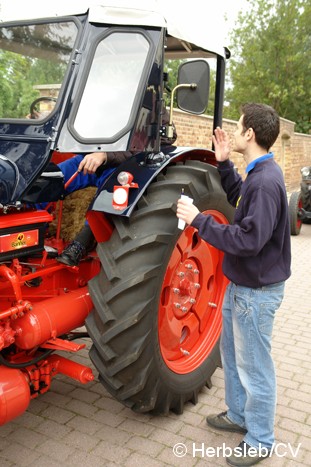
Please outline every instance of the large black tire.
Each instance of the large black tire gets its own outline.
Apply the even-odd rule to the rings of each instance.
[[[308,212],[311,212],[311,192],[309,189],[308,185],[305,183],[301,183],[301,200],[303,209]],[[303,223],[308,224],[310,224],[311,223],[311,219],[306,218],[306,219],[303,220]]]
[[[290,197],[289,204],[289,211],[290,227],[291,235],[295,236],[300,234],[302,222],[299,218],[298,213],[300,208],[302,207],[301,194],[300,192],[293,192]]]
[[[223,214],[230,223],[234,211],[227,202],[215,167],[198,161],[190,161],[170,166],[149,187],[130,219],[114,216],[115,229],[109,241],[98,245],[97,251],[102,265],[101,272],[88,283],[94,309],[86,320],[86,326],[93,343],[90,353],[91,359],[98,371],[100,381],[115,398],[137,412],[166,413],[170,410],[181,414],[186,401],[197,402],[198,394],[204,385],[210,386],[212,373],[221,365],[219,351],[219,337],[221,326],[221,303],[227,282],[221,271],[222,253],[210,246],[217,270],[203,288],[209,288],[217,303],[217,309],[207,310],[208,306],[216,306],[206,302],[204,289],[195,308],[206,315],[215,313],[215,320],[220,320],[215,341],[212,348],[202,354],[202,347],[198,353],[199,361],[195,362],[196,354],[191,356],[191,364],[188,369],[187,356],[179,362],[170,362],[163,356],[166,351],[165,331],[159,331],[160,308],[165,310],[165,302],[172,293],[173,284],[168,284],[167,267],[176,253],[176,243],[191,230],[190,238],[194,249],[199,241],[195,229],[189,227],[183,232],[177,228],[176,203],[183,187],[188,196],[192,197],[196,206],[202,211],[211,210]],[[209,253],[203,260],[203,270],[205,261],[209,264]],[[201,270],[201,279],[204,284],[206,275]],[[183,255],[181,244],[177,254]],[[166,280],[166,289],[162,286]]]

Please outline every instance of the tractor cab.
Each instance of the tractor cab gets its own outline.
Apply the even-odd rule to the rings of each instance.
[[[61,154],[119,151],[129,151],[148,154],[160,152],[160,135],[169,135],[172,130],[172,105],[176,94],[177,104],[182,110],[198,114],[205,111],[209,95],[209,59],[213,58],[217,68],[215,115],[215,126],[221,122],[226,49],[220,46],[210,52],[208,41],[187,30],[176,30],[176,25],[158,11],[146,10],[142,1],[141,9],[119,8],[118,2],[87,7],[84,2],[77,2],[77,7],[72,10],[64,5],[55,14],[53,8],[42,5],[37,7],[35,16],[25,5],[19,12],[14,11],[4,2],[0,27],[0,56],[6,70],[1,80],[1,86],[4,92],[0,108],[0,203],[6,205],[25,200],[36,200],[33,193],[38,193],[38,201],[47,195],[37,186],[32,187],[52,159],[58,161]],[[162,123],[167,85],[167,73],[164,67],[168,60],[180,60],[184,62],[189,58],[193,60],[180,64],[177,87],[169,98],[170,120],[163,129]]]

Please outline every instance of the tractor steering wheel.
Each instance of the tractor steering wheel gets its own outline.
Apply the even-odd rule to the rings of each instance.
[[[36,107],[39,102],[44,101],[51,101],[55,102],[58,100],[54,97],[47,97],[43,96],[36,99],[31,103],[30,108],[30,117],[31,119],[35,119],[40,118],[40,113]]]

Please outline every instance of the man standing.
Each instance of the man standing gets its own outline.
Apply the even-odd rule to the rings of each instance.
[[[207,417],[207,424],[216,429],[244,434],[244,439],[227,460],[228,464],[235,466],[252,466],[268,456],[274,442],[274,421],[276,402],[276,382],[274,366],[271,354],[271,341],[274,316],[283,299],[285,281],[290,275],[291,254],[287,196],[282,172],[274,160],[273,153],[269,152],[279,133],[279,117],[272,107],[262,104],[249,103],[242,106],[242,113],[235,132],[233,150],[242,154],[247,165],[246,170],[247,176],[244,182],[229,159],[230,151],[229,137],[224,130],[217,128],[213,139],[220,177],[229,202],[236,207],[233,225],[220,225],[209,215],[204,215],[194,206],[178,200],[177,217],[196,228],[203,239],[224,252],[223,272],[230,281],[226,291],[223,306],[223,324],[220,347],[225,379],[225,397],[228,411]]]

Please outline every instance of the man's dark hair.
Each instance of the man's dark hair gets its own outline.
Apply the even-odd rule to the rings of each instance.
[[[279,116],[273,108],[265,104],[247,103],[241,106],[241,112],[243,116],[242,121],[244,132],[248,130],[246,129],[252,128],[255,134],[255,139],[258,145],[269,151],[271,147],[277,139],[280,129],[280,121]]]

